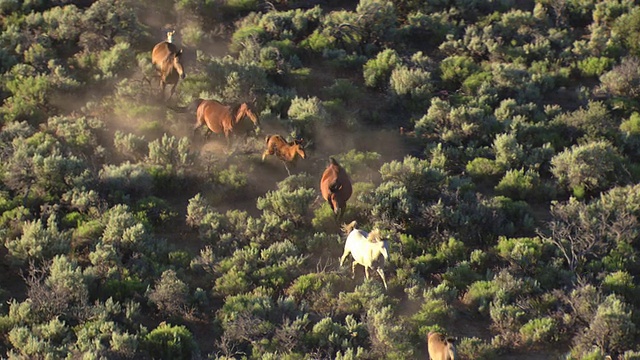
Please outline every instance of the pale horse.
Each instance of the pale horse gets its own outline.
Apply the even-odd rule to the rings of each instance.
[[[381,240],[379,230],[375,229],[368,233],[362,230],[355,228],[356,220],[349,224],[343,225],[342,228],[343,232],[348,235],[346,240],[343,254],[340,261],[340,267],[350,253],[354,260],[352,263],[352,273],[355,278],[355,269],[356,263],[364,266],[366,280],[369,280],[369,268],[376,270],[383,282],[385,289],[387,289],[387,285],[383,269],[385,262],[389,256],[389,245],[387,240]]]

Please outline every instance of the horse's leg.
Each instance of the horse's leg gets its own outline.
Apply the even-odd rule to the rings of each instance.
[[[164,96],[166,84],[162,78],[161,77],[160,82],[161,89],[160,96],[161,100],[164,100]]]
[[[386,290],[388,289],[384,273],[382,268],[378,268],[377,271],[381,278],[383,282],[384,286]]]
[[[342,267],[343,263],[346,259],[350,252],[349,250],[345,249],[345,251],[344,251],[340,261],[340,267]]]
[[[354,260],[352,263],[352,279],[355,279],[355,266],[357,265],[357,261]]]
[[[368,281],[370,278],[369,272],[369,268],[368,266],[364,266],[365,276],[365,277]]]
[[[166,100],[170,100],[173,95],[175,91],[175,89],[177,85],[177,80],[176,83],[174,83],[171,89],[169,98]]]
[[[287,162],[285,161],[283,161],[283,163],[287,172],[290,177],[291,175],[290,171],[287,165]]]

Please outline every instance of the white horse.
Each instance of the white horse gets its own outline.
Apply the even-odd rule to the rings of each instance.
[[[385,289],[387,289],[386,279],[383,270],[384,265],[389,256],[389,250],[388,241],[380,239],[379,229],[375,229],[368,233],[362,230],[355,229],[356,221],[350,223],[342,226],[343,233],[348,234],[346,241],[344,251],[340,261],[340,267],[350,253],[354,260],[352,264],[352,269],[353,277],[355,277],[355,268],[356,264],[364,265],[365,274],[367,281],[369,278],[369,268],[375,269],[382,279]]]

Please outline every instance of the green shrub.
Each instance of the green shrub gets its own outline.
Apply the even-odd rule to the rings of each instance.
[[[624,296],[627,301],[631,301],[637,298],[638,292],[634,280],[634,276],[625,271],[618,271],[609,274],[603,279],[602,284],[603,290],[614,293]]]
[[[411,68],[401,65],[392,70],[390,77],[390,89],[395,96],[402,98],[407,98],[417,103],[421,104],[429,99],[434,91],[434,87],[432,83],[431,75],[428,71],[418,68]]]
[[[443,275],[443,279],[445,280],[459,290],[465,290],[468,286],[476,281],[480,280],[483,277],[475,271],[467,261],[462,261],[456,265],[449,267]]]
[[[481,157],[477,157],[470,161],[469,161],[465,167],[466,172],[475,179],[489,180],[494,179],[498,177],[502,174],[504,170],[502,166],[497,161],[486,158]]]
[[[46,261],[51,259],[56,255],[68,253],[70,244],[70,238],[68,233],[59,231],[57,222],[55,216],[50,216],[45,227],[40,219],[23,223],[22,234],[18,239],[13,239],[6,241],[5,245],[12,260],[19,264],[25,263],[31,261]]]
[[[558,327],[555,320],[550,317],[539,318],[531,319],[520,328],[519,332],[520,332],[521,339],[527,343],[534,343],[547,344],[551,341],[555,340],[556,335],[558,331]]]
[[[598,305],[592,321],[590,321],[587,329],[577,337],[574,340],[578,348],[586,352],[591,349],[594,344],[599,348],[609,352],[621,352],[630,348],[634,342],[637,330],[636,326],[632,319],[632,312],[628,304],[621,300],[615,295],[608,295],[603,302]]]
[[[127,276],[122,279],[108,279],[102,286],[102,298],[111,298],[116,301],[121,302],[143,295],[147,285],[135,276]]]
[[[441,78],[444,82],[445,89],[453,90],[458,89],[463,82],[467,78],[478,70],[478,66],[471,57],[465,56],[450,56],[441,61],[439,67],[441,74]]]
[[[537,172],[529,169],[525,172],[524,168],[517,170],[508,170],[495,188],[496,192],[501,195],[503,195],[515,200],[522,200],[529,199],[538,195],[538,190],[540,179],[540,177]]]
[[[578,61],[577,66],[583,76],[590,77],[598,77],[611,68],[614,64],[614,60],[608,57],[592,57],[594,56]]]
[[[625,133],[629,135],[640,135],[640,114],[634,111],[628,119],[623,121],[620,125],[620,130]]]
[[[620,171],[622,158],[611,144],[605,141],[589,142],[583,145],[575,145],[554,156],[551,162],[552,167],[551,171],[560,184],[570,189],[572,189],[582,186],[588,191],[595,191],[605,189],[616,183],[624,181],[624,176]]]
[[[222,169],[215,174],[215,179],[222,188],[220,191],[228,195],[242,192],[243,189],[247,187],[248,182],[248,178],[247,174],[240,170],[237,165],[231,165],[226,169]]]
[[[474,337],[471,338],[465,337],[456,342],[456,348],[457,354],[464,358],[470,359],[485,360],[490,360],[498,358],[498,351],[489,343],[478,338]]]
[[[152,358],[191,360],[198,352],[198,348],[192,333],[184,326],[174,326],[166,323],[162,323],[146,335],[143,341],[143,346]]]
[[[365,84],[369,87],[377,88],[381,88],[390,82],[389,80],[393,70],[401,65],[401,61],[396,51],[392,49],[386,49],[377,54],[375,58],[368,61],[363,67],[363,75],[365,80]]]

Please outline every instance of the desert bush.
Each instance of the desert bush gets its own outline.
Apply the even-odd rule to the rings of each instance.
[[[495,160],[490,159],[481,157],[477,157],[467,163],[465,167],[465,171],[473,178],[479,180],[489,180],[496,179],[502,174],[504,170],[502,166]]]
[[[365,43],[371,43],[379,46],[384,43],[393,40],[397,23],[395,7],[392,1],[382,0],[363,0],[358,3],[355,13],[358,15],[356,25],[360,30],[363,35],[363,39]]]
[[[637,97],[640,93],[640,73],[638,70],[638,65],[640,65],[640,60],[636,57],[627,57],[622,60],[620,64],[614,67],[609,71],[603,74],[600,78],[603,88],[613,95],[632,99]],[[640,11],[636,13],[640,15]]]
[[[381,309],[374,308],[370,308],[364,321],[368,331],[371,344],[371,351],[373,356],[378,357],[384,356],[389,359],[403,359],[416,357],[411,345],[411,341],[406,335],[408,325],[403,321],[399,321],[391,306],[386,306]]]
[[[436,135],[443,143],[459,146],[471,142],[473,147],[484,145],[488,145],[489,139],[493,137],[498,124],[495,119],[485,106],[487,104],[478,105],[454,106],[449,102],[434,96],[426,115],[424,116],[415,123],[415,129],[416,135],[430,137]]]
[[[640,48],[638,45],[638,41],[640,38],[640,9],[634,7],[627,13],[621,15],[612,23],[612,32],[618,34],[623,41],[623,43],[627,48],[631,54],[636,56],[640,55]]]
[[[587,143],[583,145],[575,145],[559,153],[553,157],[551,162],[552,166],[551,171],[561,185],[572,190],[582,189],[592,192],[606,189],[617,183],[624,182],[624,175],[620,174],[622,159],[614,147],[608,141],[597,141]]]
[[[552,220],[548,225],[548,234],[543,237],[555,245],[573,273],[579,268],[579,272],[580,276],[592,276],[598,267],[602,266],[598,261],[613,249],[616,249],[611,258],[606,259],[606,264],[627,251],[623,250],[631,239],[636,237],[636,220],[634,216],[629,216],[628,210],[623,207],[615,209],[603,207],[601,202],[596,201],[588,205],[571,198],[569,202],[554,204],[551,209]],[[624,267],[628,266],[626,261],[620,260]],[[588,270],[588,265],[595,267]]]
[[[638,293],[636,286],[634,282],[634,276],[625,271],[618,271],[606,275],[602,282],[602,286],[604,291],[614,293],[624,297],[627,301],[631,301],[637,297]]]
[[[602,303],[598,304],[593,319],[585,330],[574,339],[576,346],[574,350],[582,351],[584,353],[591,349],[593,344],[604,351],[610,353],[620,353],[630,348],[634,341],[637,331],[636,326],[632,319],[632,312],[627,304],[615,295],[609,295]]]
[[[516,168],[521,165],[525,155],[522,144],[519,144],[515,133],[508,133],[504,134],[498,134],[493,141],[492,148],[495,154],[497,164],[506,169],[511,169]]]
[[[307,140],[313,139],[314,128],[317,126],[321,126],[326,125],[330,122],[329,115],[322,102],[319,98],[315,97],[303,98],[297,96],[291,100],[291,104],[288,110],[288,116],[291,121],[292,126],[300,137]]]
[[[141,345],[151,357],[158,358],[165,358],[189,360],[199,353],[197,344],[192,333],[184,326],[180,325],[176,326],[169,324],[163,323],[148,333],[144,338]]]
[[[574,141],[580,138],[592,141],[606,139],[615,140],[617,133],[617,125],[611,117],[610,113],[606,106],[601,102],[589,102],[586,108],[581,108],[573,112],[562,114],[553,119],[552,123],[566,127],[565,134],[570,139]]]
[[[474,62],[473,58],[466,56],[451,56],[442,60],[439,67],[441,73],[440,76],[444,83],[443,85],[445,88],[453,91],[459,88],[468,77],[479,70],[479,66]]]
[[[332,310],[336,307],[337,299],[335,295],[337,288],[344,286],[344,282],[343,278],[336,274],[328,273],[311,273],[300,276],[294,280],[285,292],[289,296],[295,298],[298,302],[303,301],[308,302],[310,310],[325,316],[329,316]]]
[[[522,200],[529,199],[538,195],[538,188],[540,185],[540,177],[538,173],[532,170],[518,169],[520,170],[508,170],[504,176],[496,186],[495,189],[498,194],[503,195],[515,200]]]
[[[461,291],[467,289],[470,285],[476,281],[481,280],[482,276],[477,272],[476,272],[468,261],[462,261],[454,266],[450,266],[447,270],[442,276],[445,281],[450,284],[456,289]]]
[[[157,281],[154,287],[148,292],[147,296],[150,301],[155,304],[161,313],[170,316],[177,316],[186,314],[188,310],[187,306],[188,300],[188,285],[179,278],[174,270],[166,270],[161,274],[161,278]]]
[[[636,112],[633,112],[628,119],[622,121],[619,128],[622,134],[623,148],[625,153],[638,154],[640,151],[640,114]]]
[[[247,174],[240,170],[237,165],[231,165],[225,169],[221,169],[215,176],[216,183],[221,187],[216,190],[225,194],[224,197],[242,192],[246,187],[248,182],[248,178]]]
[[[418,68],[411,68],[401,65],[391,70],[390,81],[390,89],[393,94],[401,99],[406,98],[411,101],[409,103],[414,108],[419,108],[419,104],[421,104],[429,99],[434,91],[434,87],[432,83],[431,75],[428,71]]]
[[[22,326],[11,329],[8,334],[8,339],[13,348],[8,351],[8,357],[19,358],[48,358],[63,357],[69,354],[64,347],[56,341],[58,337],[65,337],[66,325],[58,320],[52,320],[48,323],[30,328]]]
[[[147,233],[146,224],[143,222],[131,212],[128,206],[124,205],[116,205],[108,210],[103,216],[102,221],[104,228],[101,239],[102,243],[107,244],[111,244],[117,249],[119,254],[124,255],[134,253],[144,253],[149,245],[149,236]]]
[[[524,309],[514,304],[509,304],[499,300],[496,300],[489,305],[489,312],[492,322],[491,326],[501,337],[505,341],[512,344],[519,340],[519,329],[527,319],[528,315]]]
[[[532,343],[548,344],[551,341],[555,340],[555,335],[558,331],[558,327],[554,318],[550,317],[544,317],[540,318],[535,318],[530,320],[519,329],[520,336],[524,342],[531,344]]]
[[[393,70],[401,65],[401,61],[396,51],[391,49],[386,49],[377,54],[375,58],[368,61],[363,67],[363,75],[365,80],[365,84],[369,87],[376,88],[383,88],[387,83],[388,85]]]
[[[542,260],[542,256],[544,245],[542,239],[537,237],[531,238],[515,238],[499,237],[498,243],[495,247],[499,255],[511,264],[511,266],[521,270],[528,271],[534,270]]]
[[[65,255],[57,255],[47,264],[40,268],[31,267],[26,281],[28,288],[27,295],[30,300],[30,310],[37,316],[47,320],[59,317],[67,317],[71,319],[77,319],[88,302],[88,294],[87,279],[76,261],[70,259]]]
[[[153,188],[153,179],[146,165],[139,163],[131,163],[127,161],[119,165],[106,165],[100,170],[99,175],[100,182],[103,186],[104,192],[109,194],[116,199],[121,198],[125,199],[131,196],[141,197],[150,195]]]
[[[193,166],[195,159],[195,155],[190,149],[190,140],[186,137],[178,138],[164,134],[162,138],[151,142],[148,145],[149,152],[147,160],[152,164],[161,166],[173,174],[179,175],[183,175],[186,169]]]
[[[70,78],[63,69],[51,74],[39,73],[32,67],[26,64],[19,64],[14,66],[6,73],[2,74],[2,88],[9,92],[9,96],[5,99],[3,104],[0,108],[0,113],[5,119],[5,121],[21,121],[25,120],[34,125],[43,122],[53,112],[54,108],[50,101],[53,94],[59,91],[64,92],[75,89],[78,85],[77,81]]]
[[[23,223],[21,236],[16,239],[10,239],[6,240],[5,245],[9,253],[12,262],[19,264],[23,264],[32,261],[42,262],[50,260],[57,255],[66,254],[70,248],[70,237],[68,232],[59,231],[56,216],[50,216],[47,221],[45,227],[41,220],[28,221]]]
[[[119,40],[132,44],[136,44],[139,40],[140,34],[144,33],[140,24],[137,20],[134,10],[130,4],[121,4],[113,0],[99,0],[94,3],[84,11],[82,16],[84,28],[79,37],[79,45],[89,52],[102,50],[106,50],[112,46]]]
[[[107,354],[109,341],[113,335],[118,333],[118,329],[113,321],[109,321],[103,318],[98,318],[98,319],[87,321],[75,329],[75,334],[77,338],[75,345],[77,351],[87,356],[106,356]]]
[[[578,61],[577,67],[583,76],[590,77],[599,77],[612,68],[614,63],[613,59],[606,57],[591,57]]]
[[[497,354],[497,350],[491,344],[484,341],[478,338],[474,337],[469,338],[465,337],[456,342],[456,349],[457,353],[464,358],[470,359],[485,360],[495,359],[498,355]]]
[[[299,223],[309,215],[309,207],[315,198],[315,191],[309,188],[298,188],[296,189],[281,189],[274,191],[267,192],[264,197],[259,197],[256,204],[257,208],[267,213],[273,214],[283,220],[288,220],[294,223]]]

